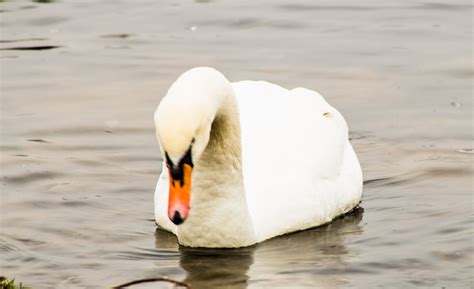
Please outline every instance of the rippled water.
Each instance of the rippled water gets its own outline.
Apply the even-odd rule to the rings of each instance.
[[[36,288],[104,288],[140,278],[166,276],[187,282],[197,288],[473,288],[473,113],[472,2],[468,1],[337,1],[171,1],[71,1],[47,3],[10,1],[0,3],[1,43],[1,222],[0,249],[1,273]],[[344,114],[350,126],[352,141],[361,161],[366,181],[362,208],[326,226],[276,238],[253,247],[234,250],[201,250],[178,247],[174,236],[155,230],[153,219],[153,191],[160,169],[161,158],[154,136],[152,117],[155,107],[171,82],[184,70],[197,65],[213,66],[223,71],[231,80],[264,79],[289,87],[304,86],[318,90]]]

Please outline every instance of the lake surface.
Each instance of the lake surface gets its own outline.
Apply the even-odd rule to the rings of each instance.
[[[1,47],[1,135],[0,273],[35,288],[104,288],[137,279],[164,276],[187,282],[195,288],[474,288],[473,215],[473,9],[471,1],[336,1],[279,0],[275,1],[71,1],[50,2],[9,1],[0,3]],[[264,79],[289,88],[302,86],[317,90],[344,115],[350,127],[352,142],[362,165],[366,182],[360,209],[326,226],[276,238],[249,248],[230,250],[202,250],[179,247],[174,236],[156,229],[153,219],[153,193],[161,167],[161,157],[154,134],[153,112],[170,84],[184,70],[199,65],[214,66],[231,80]],[[151,288],[171,288],[168,283],[160,283]]]

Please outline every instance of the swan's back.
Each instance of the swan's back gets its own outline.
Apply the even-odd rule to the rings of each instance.
[[[362,176],[360,166],[349,142],[347,125],[344,119],[336,109],[332,107],[316,92],[303,88],[288,90],[276,85],[262,81],[241,81],[232,84],[239,104],[241,129],[244,184],[250,212],[259,239],[263,240],[276,235],[320,225],[353,208],[360,200],[362,189]]]

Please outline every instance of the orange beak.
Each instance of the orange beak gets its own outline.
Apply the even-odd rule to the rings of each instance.
[[[183,172],[182,179],[178,180],[173,179],[171,172],[169,174],[170,178],[169,191],[168,214],[169,219],[175,224],[179,225],[184,222],[188,214],[190,207],[191,181],[192,167],[187,164],[183,164]]]

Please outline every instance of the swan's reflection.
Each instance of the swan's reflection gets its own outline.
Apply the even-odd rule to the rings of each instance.
[[[344,243],[346,237],[360,233],[362,229],[359,225],[363,214],[363,208],[358,208],[351,213],[337,219],[328,225],[283,236],[277,237],[251,247],[236,249],[199,249],[183,247],[178,247],[181,253],[180,266],[188,273],[185,281],[195,289],[208,288],[230,288],[235,289],[271,287],[276,288],[338,288],[346,282],[341,274],[345,267],[345,259],[349,253]],[[159,249],[177,247],[177,242],[175,236],[157,229],[156,238],[156,244]]]

